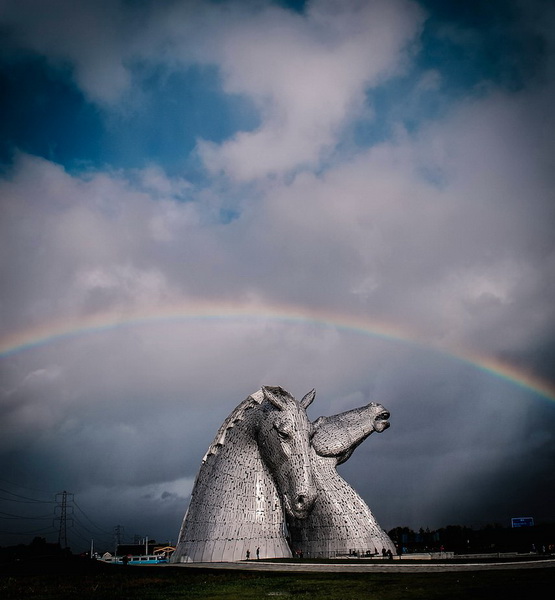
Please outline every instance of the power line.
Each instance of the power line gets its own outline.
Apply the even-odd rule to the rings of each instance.
[[[57,534],[59,547],[68,548],[69,540],[79,547],[84,543],[89,544],[93,540],[106,549],[112,546],[115,538],[116,543],[120,543],[123,532],[123,526],[117,526],[114,531],[105,529],[93,520],[88,515],[75,500],[74,494],[65,491],[54,494],[54,500],[45,500],[34,494],[17,493],[3,486],[0,490],[0,508],[5,509],[0,511],[0,523],[4,526],[13,526],[16,531],[0,530],[0,534],[10,536],[21,536]],[[36,509],[30,507],[41,507],[43,511],[46,505],[53,506],[53,513],[44,514],[41,510],[40,514],[32,514]],[[51,519],[51,524],[47,527],[40,527],[41,521]],[[22,487],[1,478],[0,482],[16,487]],[[34,521],[37,529],[25,529],[25,525],[32,527]],[[16,504],[19,510],[7,508]],[[32,490],[39,493],[43,490]]]
[[[53,504],[52,501],[41,500],[34,498],[17,494],[5,489],[0,488],[0,492],[3,492],[22,500],[18,500],[10,498],[1,498],[1,499],[12,502],[27,502],[36,503]]]
[[[90,538],[84,534],[83,534],[74,526],[69,533],[70,537],[75,537],[79,538],[82,542],[89,543],[90,543]]]
[[[9,529],[2,529],[0,533],[6,536],[18,536],[22,537],[32,535],[52,533],[52,525],[45,527],[44,521],[52,520],[52,512],[46,515],[43,511],[53,504],[52,500],[47,500],[31,495],[17,493],[5,487],[0,487],[0,505],[3,510],[0,513],[0,522],[3,527],[9,527]],[[2,482],[11,486],[20,487],[2,478]],[[35,529],[28,529],[29,525],[32,528],[34,523]],[[37,515],[35,511],[40,511]]]
[[[33,492],[37,492],[43,495],[50,496],[54,495],[55,492],[51,490],[45,490],[27,486],[15,483],[6,479],[0,478],[0,482],[4,483],[17,488],[22,488]]]
[[[79,526],[83,526],[76,520],[73,527],[68,533],[69,536],[73,536],[75,535],[81,540],[90,543],[91,539],[94,539],[95,545],[104,547],[106,549],[111,548],[112,542],[107,540],[107,539],[95,536],[90,537],[90,532],[83,532]]]
[[[105,547],[111,546],[111,542],[107,542],[107,538],[96,533],[88,528],[74,516],[74,527],[84,529],[86,533],[85,534],[97,540],[100,540]]]
[[[90,518],[76,502],[77,501],[73,500],[73,504],[78,510],[95,528],[102,533],[106,535],[111,535],[112,532],[108,531],[104,529],[99,526],[93,521]]]
[[[36,517],[32,516],[14,515],[14,514],[2,512],[0,510],[0,515],[4,515],[5,516],[0,516],[0,518],[11,519],[20,519],[33,520],[46,519],[50,519],[52,518],[52,514],[36,516]]]

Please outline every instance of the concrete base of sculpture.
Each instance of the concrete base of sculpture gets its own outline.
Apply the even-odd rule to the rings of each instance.
[[[265,386],[242,402],[224,422],[204,458],[195,483],[172,562],[215,562],[262,558],[287,557],[301,553],[306,557],[329,557],[356,552],[360,554],[379,553],[384,549],[395,553],[395,546],[377,523],[365,502],[336,471],[336,466],[349,458],[356,447],[374,431],[380,432],[389,427],[389,413],[380,405],[372,403],[364,407],[329,417],[321,417],[311,424],[306,415],[306,409],[314,399],[314,390],[298,402],[282,388]]]

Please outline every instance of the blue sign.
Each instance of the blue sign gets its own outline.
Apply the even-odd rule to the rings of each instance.
[[[512,528],[526,527],[530,527],[534,526],[534,521],[533,517],[521,517],[519,518],[512,518],[511,520]]]

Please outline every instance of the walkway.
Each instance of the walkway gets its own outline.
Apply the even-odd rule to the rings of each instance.
[[[338,563],[277,563],[252,560],[233,563],[188,563],[170,564],[169,567],[236,570],[249,571],[267,571],[292,573],[301,572],[387,573],[393,572],[422,573],[465,571],[500,570],[555,568],[555,558],[525,561],[474,563],[463,563],[408,564],[402,561],[363,563],[359,564],[349,563],[342,564]]]

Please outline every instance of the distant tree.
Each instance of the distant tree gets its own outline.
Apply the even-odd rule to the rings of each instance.
[[[30,545],[34,547],[45,546],[47,542],[46,538],[37,536],[35,537],[34,537]]]

